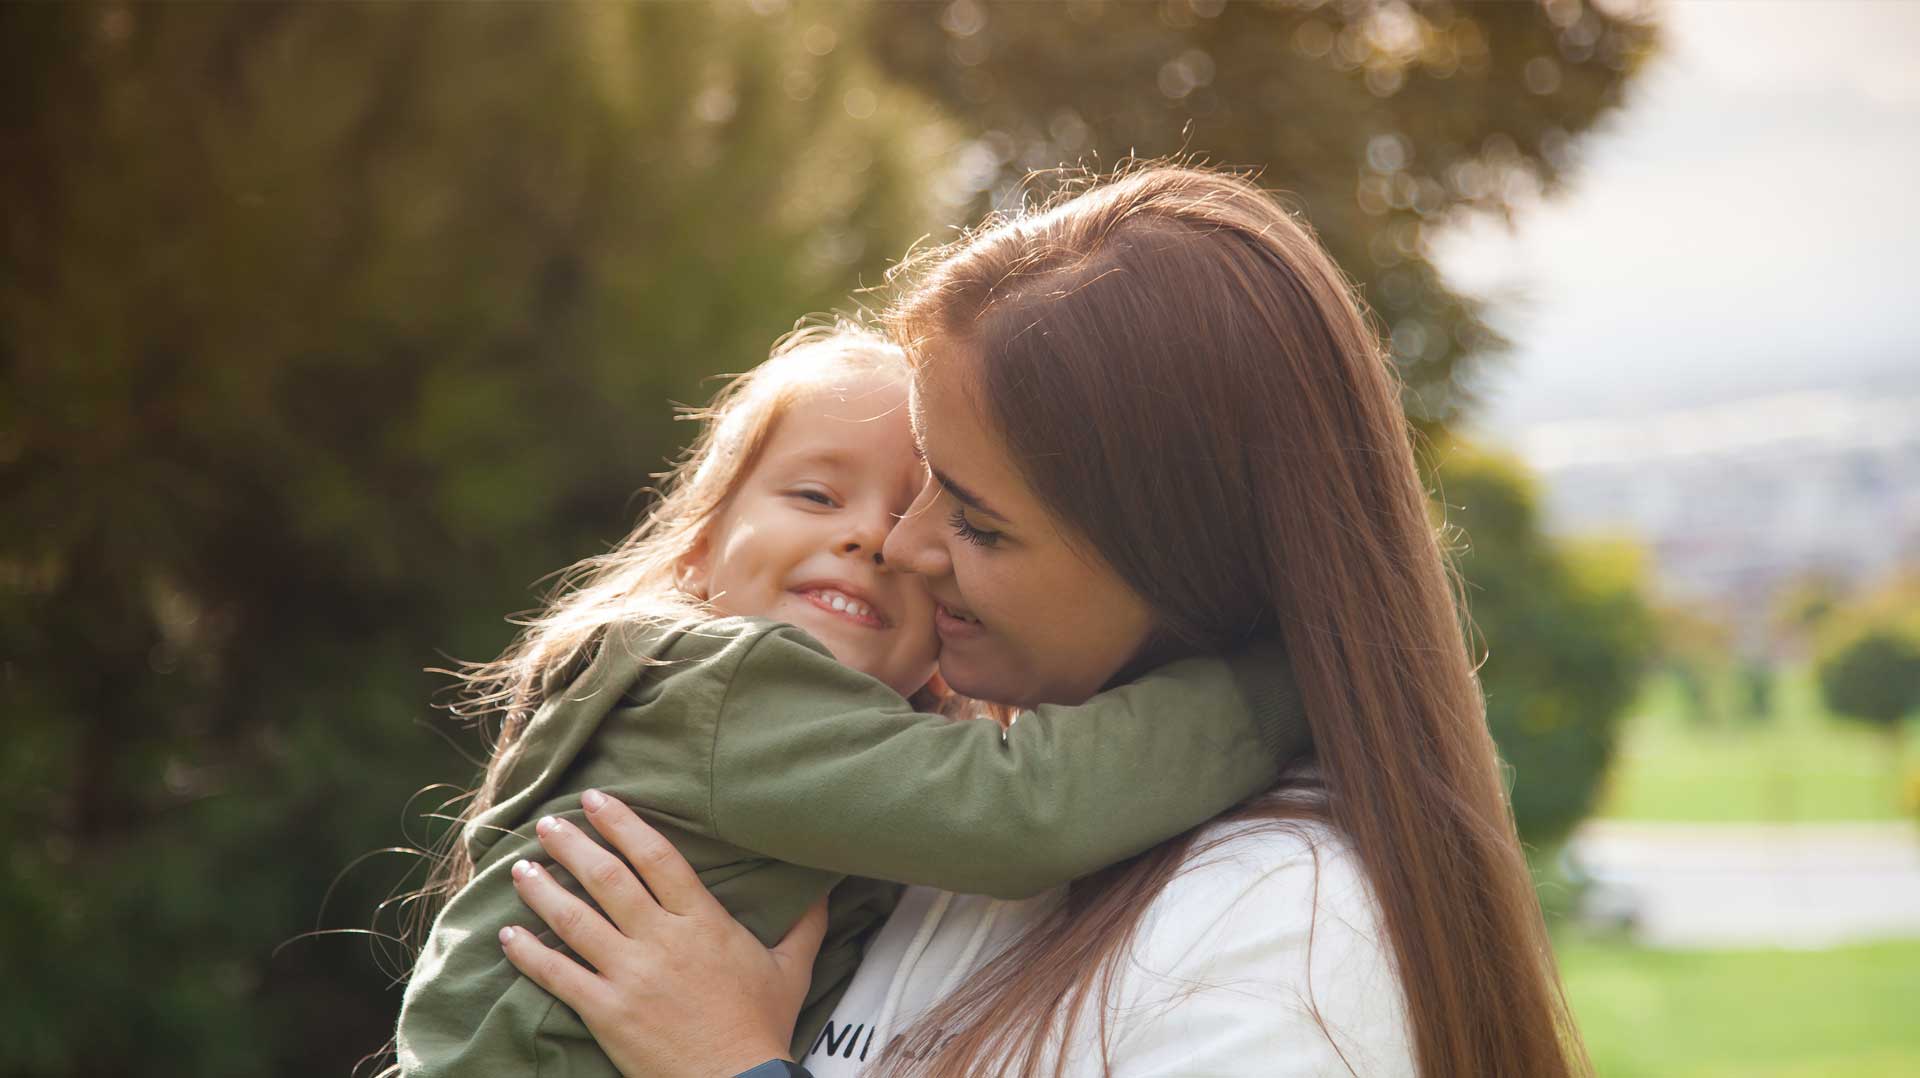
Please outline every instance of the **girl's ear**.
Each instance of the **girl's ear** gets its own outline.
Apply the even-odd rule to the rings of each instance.
[[[674,577],[675,587],[683,593],[703,602],[710,600],[711,562],[711,545],[708,535],[703,533],[681,560]]]

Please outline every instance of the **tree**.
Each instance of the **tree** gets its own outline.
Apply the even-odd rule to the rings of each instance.
[[[409,796],[434,781],[467,784],[472,768],[423,727],[444,657],[486,658],[507,641],[503,615],[531,604],[527,583],[616,539],[645,504],[636,494],[680,443],[670,402],[702,400],[707,375],[752,366],[797,315],[835,306],[948,210],[924,177],[949,140],[943,120],[791,16],[664,6],[133,5],[114,3],[0,10],[5,275],[0,294],[0,630],[10,742],[0,768],[4,855],[0,1071],[42,1074],[340,1074],[389,1035],[404,953],[341,937],[274,948],[311,925],[364,929],[406,860],[356,868],[319,910],[341,869],[377,847],[431,841],[407,816]]]
[[[1745,711],[1745,703],[1730,699],[1734,662],[1733,631],[1724,612],[1714,608],[1671,602],[1655,609],[1655,639],[1659,661],[1679,684],[1688,720],[1701,727],[1724,728],[1735,711]]]
[[[923,8],[885,7],[869,25],[875,62],[941,103],[975,133],[959,177],[984,207],[1017,200],[1026,171],[1078,159],[1105,168],[1129,158],[1191,153],[1216,164],[1258,170],[1264,185],[1287,193],[1358,286],[1388,334],[1408,416],[1435,439],[1474,403],[1474,387],[1501,342],[1482,319],[1480,302],[1450,290],[1429,259],[1429,237],[1471,212],[1505,213],[1559,184],[1577,162],[1576,139],[1619,101],[1627,81],[1657,42],[1646,14],[1566,0],[1540,4],[1189,2],[1043,5],[955,0],[931,20]],[[1598,556],[1550,553],[1524,482],[1503,465],[1479,468],[1441,479],[1450,501],[1462,492],[1476,548],[1462,561],[1476,619],[1492,652],[1485,674],[1491,722],[1517,777],[1513,799],[1523,832],[1532,842],[1555,839],[1588,810],[1647,647],[1645,618],[1632,584],[1599,582]]]
[[[1895,731],[1902,720],[1920,708],[1920,641],[1896,626],[1866,623],[1838,633],[1822,652],[1818,661],[1818,676],[1824,700],[1834,713]]]
[[[1081,159],[1109,166],[1128,157],[1189,153],[1226,166],[1258,169],[1263,183],[1289,195],[1363,293],[1389,333],[1409,415],[1432,433],[1472,404],[1475,373],[1499,343],[1481,318],[1481,304],[1448,288],[1427,255],[1429,238],[1470,211],[1501,213],[1557,185],[1575,164],[1577,137],[1618,102],[1630,75],[1655,46],[1655,30],[1645,13],[1572,0],[1541,3],[1274,2],[1229,4],[1214,0],[1050,5],[955,0],[935,19],[915,4],[888,6],[870,24],[875,62],[938,100],[978,135],[963,160],[963,181],[989,201],[1005,201],[1026,171]]]
[[[0,646],[9,742],[0,759],[1,952],[14,975],[0,991],[0,1071],[54,1075],[340,1073],[388,1035],[404,953],[335,939],[274,948],[309,924],[360,929],[399,871],[341,868],[382,845],[429,843],[432,833],[395,833],[423,785],[467,783],[473,767],[423,729],[424,703],[443,682],[421,668],[497,652],[532,580],[617,538],[646,504],[639,490],[682,439],[668,402],[702,400],[705,375],[750,366],[798,314],[843,305],[919,235],[967,216],[1025,162],[1193,148],[1291,189],[1390,326],[1416,417],[1433,429],[1462,405],[1468,367],[1492,345],[1472,303],[1447,291],[1425,258],[1423,236],[1459,208],[1498,208],[1562,174],[1575,136],[1609,105],[1653,36],[1645,24],[1575,5],[1136,6],[881,8],[757,1],[714,5],[16,5],[0,8],[0,246]]]
[[[1818,636],[1830,617],[1845,606],[1850,590],[1845,580],[1830,572],[1815,570],[1799,574],[1784,585],[1771,604],[1770,627],[1781,646],[1797,656],[1804,656],[1809,640]]]
[[[1837,715],[1883,729],[1889,743],[1889,760],[1894,770],[1896,791],[1900,790],[1904,757],[1903,731],[1908,718],[1920,711],[1920,574],[1911,571],[1893,578],[1827,616],[1814,657],[1815,674],[1826,706]]]
[[[1643,600],[1645,571],[1637,550],[1614,542],[1556,547],[1541,534],[1531,481],[1514,461],[1454,444],[1442,457],[1438,486],[1448,522],[1465,535],[1455,563],[1467,582],[1466,606],[1484,647],[1482,670],[1489,725],[1512,775],[1512,803],[1523,841],[1541,847],[1557,843],[1593,808],[1616,746],[1620,722],[1654,651],[1652,618]]]

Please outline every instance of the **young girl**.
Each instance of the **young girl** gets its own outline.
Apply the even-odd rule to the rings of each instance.
[[[907,697],[933,707],[937,651],[936,604],[919,578],[892,570],[880,545],[923,483],[908,423],[906,358],[882,337],[842,324],[799,332],[720,395],[692,452],[669,478],[659,508],[613,553],[589,561],[506,655],[474,672],[477,699],[504,717],[502,732],[441,885],[452,896],[434,925],[406,993],[396,1041],[403,1074],[616,1074],[576,1014],[517,973],[500,952],[501,929],[530,922],[513,882],[538,873],[539,836],[578,826],[582,800],[607,795],[631,805],[673,842],[724,906],[766,944],[779,939],[818,897],[832,889],[829,926],[794,1040],[803,1049],[824,1021],[859,961],[862,944],[893,908],[896,881],[1015,898],[1030,896],[1150,847],[1269,787],[1305,730],[1279,647],[1256,644],[1228,660],[1185,660],[1072,708],[1037,707],[1007,727],[916,710]]]

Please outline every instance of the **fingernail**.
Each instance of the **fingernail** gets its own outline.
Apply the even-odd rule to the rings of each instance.
[[[533,864],[527,860],[522,859],[515,862],[511,871],[516,878],[525,879],[531,878],[535,871]]]
[[[594,789],[587,789],[581,796],[583,806],[590,811],[596,811],[604,806],[606,799],[604,794]]]
[[[506,926],[501,928],[498,935],[500,941],[503,945],[509,943],[513,940],[516,930],[513,926]]]
[[[558,822],[555,817],[550,815],[541,817],[536,826],[537,832],[544,835],[549,833],[558,828]]]

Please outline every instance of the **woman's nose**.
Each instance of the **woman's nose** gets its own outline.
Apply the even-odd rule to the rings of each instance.
[[[939,491],[936,482],[929,478],[907,512],[896,521],[885,538],[883,547],[884,563],[889,569],[927,576],[944,576],[951,570],[945,547],[937,530],[938,522],[933,510]]]

